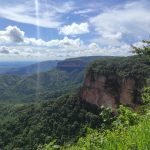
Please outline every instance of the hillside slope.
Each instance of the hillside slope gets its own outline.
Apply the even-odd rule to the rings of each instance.
[[[60,61],[56,67],[56,68],[46,72],[35,73],[31,75],[27,76],[22,76],[22,74],[26,69],[22,72],[17,72],[15,73],[21,75],[20,77],[12,75],[12,77],[16,78],[16,79],[15,83],[11,84],[10,84],[8,88],[3,88],[3,82],[0,86],[0,90],[2,87],[3,91],[1,94],[0,101],[19,101],[30,102],[40,100],[49,100],[53,98],[55,98],[65,93],[77,91],[81,86],[83,82],[86,67],[94,60],[98,58],[101,59],[110,58],[108,57],[95,57],[91,56],[93,57],[85,57],[68,59],[63,61]],[[35,69],[33,64],[33,70],[31,65],[31,69],[30,73]],[[4,76],[0,76],[1,80],[3,80]],[[11,78],[9,79],[7,80],[11,80]],[[44,61],[43,66],[45,63]],[[66,64],[68,65],[63,65]]]
[[[3,91],[1,94],[0,100],[3,101],[21,101],[28,102],[40,100],[46,100],[57,97],[63,94],[63,93],[72,92],[78,88],[82,84],[83,78],[83,71],[81,72],[73,72],[67,73],[67,72],[55,69],[56,70],[51,70],[51,71],[38,74],[35,74],[31,76],[29,76],[25,78],[19,79],[21,78],[17,78],[16,83],[10,84],[12,85],[5,89],[2,87]],[[1,88],[2,85],[0,85]]]
[[[17,75],[28,76],[33,74],[36,73],[44,72],[49,71],[54,68],[56,67],[58,61],[56,60],[54,61],[45,61],[33,64],[28,66],[22,67],[15,69],[14,69],[10,71],[5,72],[5,74]]]

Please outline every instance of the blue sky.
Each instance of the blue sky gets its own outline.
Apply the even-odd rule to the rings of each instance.
[[[0,1],[0,60],[36,60],[61,59],[73,57],[97,55],[103,55],[124,56],[131,55],[131,51],[130,44],[141,46],[141,40],[150,38],[150,0],[79,0],[25,0],[6,0],[4,1]]]

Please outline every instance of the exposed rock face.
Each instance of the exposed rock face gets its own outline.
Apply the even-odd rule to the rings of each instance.
[[[120,79],[115,76],[110,76],[106,77],[101,75],[96,75],[95,73],[89,72],[91,73],[88,73],[85,79],[81,94],[81,98],[86,101],[90,103],[95,104],[98,106],[103,106],[115,108],[118,104],[128,105],[132,105],[134,103],[134,99],[135,99],[134,93],[136,89],[135,82],[133,79]]]
[[[120,103],[124,105],[128,104],[132,104],[136,101],[134,101],[135,99],[135,95],[134,94],[136,90],[135,81],[136,80],[130,79],[125,79],[127,80],[123,79],[121,85],[120,99]]]

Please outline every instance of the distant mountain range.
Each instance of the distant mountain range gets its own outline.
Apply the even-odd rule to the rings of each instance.
[[[84,57],[72,58],[61,61],[59,60],[52,60],[40,62],[0,62],[0,74],[15,75],[28,76],[37,73],[49,71],[55,68],[57,68],[61,70],[70,71],[77,70],[81,70],[89,63],[96,59],[101,58],[106,58],[103,56],[90,56],[88,57]]]
[[[93,61],[97,59],[100,59],[111,58],[111,56],[90,56],[86,57],[82,57],[74,58],[67,59],[63,61],[59,61],[57,65],[57,67],[58,69],[67,71],[67,72],[75,70],[78,71],[82,70],[89,64]]]
[[[36,61],[0,61],[0,74],[6,74],[6,72],[9,72],[17,69],[20,68],[27,66],[29,66],[33,64],[36,64],[38,62]]]
[[[0,97],[0,101],[23,101],[28,102],[26,101],[45,100],[49,100],[57,97],[68,92],[74,92],[79,89],[79,88],[82,84],[84,78],[85,70],[86,66],[96,59],[101,59],[108,58],[110,57],[96,57],[92,56],[90,57],[84,57],[68,59],[63,61],[48,61],[35,64],[26,67],[15,69],[17,70],[10,72],[6,72],[8,73],[4,75],[0,75],[0,91],[1,95]]]
[[[36,73],[44,72],[49,71],[54,68],[56,67],[58,61],[56,60],[52,61],[46,61],[40,62],[27,66],[19,68],[9,71],[5,72],[5,74],[20,75],[28,76],[33,74]]]

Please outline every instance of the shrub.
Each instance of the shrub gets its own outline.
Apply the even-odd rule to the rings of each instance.
[[[150,102],[150,85],[149,87],[145,87],[142,91],[142,101],[145,105],[146,104]]]
[[[127,127],[128,126],[137,124],[139,120],[138,114],[134,112],[128,108],[121,105],[120,106],[118,110],[118,117],[117,118],[113,123],[115,127],[122,126]]]

